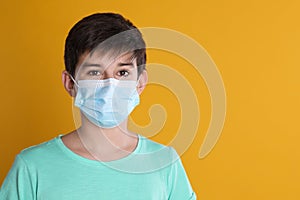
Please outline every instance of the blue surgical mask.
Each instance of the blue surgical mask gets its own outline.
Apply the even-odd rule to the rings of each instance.
[[[77,94],[75,100],[75,104],[90,121],[96,125],[103,128],[112,128],[117,126],[123,122],[140,102],[139,95],[136,90],[137,82],[135,81],[123,80],[119,80],[112,78],[102,80],[79,80],[77,84],[75,80],[74,81],[78,88]]]

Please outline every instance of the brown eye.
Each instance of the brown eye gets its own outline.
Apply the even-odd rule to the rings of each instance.
[[[120,76],[127,77],[129,74],[129,72],[125,70],[122,70],[118,72],[118,76]]]
[[[94,70],[90,71],[88,73],[89,76],[99,76],[102,74],[98,71]]]

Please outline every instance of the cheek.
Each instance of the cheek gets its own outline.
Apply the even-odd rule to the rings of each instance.
[[[139,79],[138,78],[138,72],[137,68],[134,68],[131,73],[132,74],[132,78],[135,80]]]
[[[85,71],[83,67],[79,67],[75,72],[75,79],[78,80],[83,80],[84,79]]]
[[[71,96],[75,98],[77,93],[76,89],[74,88],[73,88],[70,93]]]
[[[144,89],[144,87],[139,81],[139,83],[136,89],[137,89],[138,94],[140,95]]]

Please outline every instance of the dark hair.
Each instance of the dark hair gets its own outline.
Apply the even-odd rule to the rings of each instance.
[[[66,39],[64,58],[66,71],[68,71],[73,77],[80,56],[86,52],[93,52],[96,48],[106,52],[112,50],[118,54],[128,52],[133,52],[133,58],[136,58],[138,69],[138,76],[145,69],[146,57],[146,46],[141,33],[131,22],[119,14],[111,13],[96,13],[84,18],[75,24],[70,31]]]

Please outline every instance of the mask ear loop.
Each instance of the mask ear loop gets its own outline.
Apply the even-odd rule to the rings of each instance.
[[[70,77],[77,87],[79,88],[79,84],[77,83],[71,74],[69,74]]]
[[[136,89],[138,87],[140,79],[141,76],[139,74],[139,76],[136,83]]]

